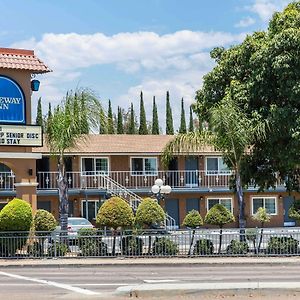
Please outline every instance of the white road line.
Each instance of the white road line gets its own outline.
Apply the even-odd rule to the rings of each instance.
[[[179,280],[166,279],[163,279],[159,280],[143,280],[143,282],[148,283],[165,283],[178,282]]]
[[[0,276],[1,275],[9,277],[16,279],[20,279],[22,280],[34,282],[47,285],[56,287],[72,291],[78,293],[88,295],[98,295],[99,293],[92,291],[72,286],[68,284],[54,282],[52,281],[45,280],[33,278],[23,276],[9,273],[5,272],[0,272]]]

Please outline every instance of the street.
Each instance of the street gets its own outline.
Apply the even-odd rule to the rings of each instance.
[[[143,292],[135,292],[130,295],[142,299],[168,299],[172,294],[172,299],[199,299],[201,293],[201,299],[230,299],[234,297],[238,299],[270,299],[275,299],[281,295],[285,295],[283,299],[300,299],[300,294],[297,288],[285,291],[281,290],[261,290],[255,291],[251,290],[237,291],[240,286],[258,282],[280,286],[295,286],[299,285],[300,292],[300,265],[262,264],[239,264],[235,265],[227,264],[219,264],[216,265],[115,265],[88,267],[20,267],[0,268],[0,277],[1,299],[88,299],[101,298],[124,299],[129,298],[129,294],[116,293],[116,289],[125,289],[129,286],[133,286],[145,288]],[[190,285],[194,287],[211,285],[212,283],[217,289],[226,284],[233,285],[235,290],[222,291],[214,290],[204,292],[197,290],[191,292],[186,287]],[[166,291],[156,290],[157,285],[165,287]],[[176,290],[180,287],[183,287],[181,291]]]

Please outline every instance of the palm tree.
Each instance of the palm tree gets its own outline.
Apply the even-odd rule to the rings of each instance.
[[[234,172],[233,174],[235,181],[235,187],[239,205],[239,226],[241,229],[245,228],[244,200],[243,189],[243,184],[241,180],[241,167],[242,161],[251,147],[257,139],[264,139],[266,134],[267,122],[263,121],[257,114],[249,116],[244,113],[240,107],[243,96],[241,90],[241,86],[236,82],[232,82],[231,87],[227,90],[224,98],[217,104],[210,109],[207,116],[210,125],[208,130],[202,131],[190,132],[186,134],[179,134],[167,144],[162,154],[162,160],[166,166],[174,154],[194,152],[198,152],[202,150],[204,146],[208,145],[221,152],[226,163]]]
[[[78,90],[76,93],[68,92],[65,98],[60,105],[55,108],[53,113],[50,118],[47,119],[46,124],[46,142],[52,155],[58,157],[58,176],[57,180],[59,193],[59,202],[60,224],[62,231],[67,230],[68,224],[68,187],[65,168],[64,157],[66,150],[68,150],[75,147],[77,142],[81,139],[86,139],[88,135],[81,134],[82,130],[82,123],[81,121],[83,113],[87,118],[90,128],[96,128],[99,124],[99,117],[101,109],[101,104],[91,91],[85,90],[81,92],[84,93],[84,107],[78,110],[78,98],[77,100]]]

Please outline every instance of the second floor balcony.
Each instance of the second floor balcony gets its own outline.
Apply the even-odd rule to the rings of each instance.
[[[177,170],[179,171],[158,171],[152,174],[140,174],[129,171],[114,171],[102,173],[92,172],[67,172],[66,177],[69,189],[106,189],[106,176],[128,189],[135,190],[141,189],[146,190],[151,188],[157,178],[161,178],[164,182],[172,187],[173,190],[179,190],[183,189],[187,190],[196,189],[211,191],[216,190],[229,189],[230,185],[230,181],[232,177],[232,173],[220,174],[208,173],[205,171],[194,170],[196,171]],[[38,172],[37,174],[38,190],[53,190],[57,189],[57,182],[58,172]],[[14,190],[15,177],[12,172],[0,172],[0,190]],[[278,185],[283,185],[279,182],[278,180]]]

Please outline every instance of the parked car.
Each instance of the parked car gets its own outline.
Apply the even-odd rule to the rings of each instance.
[[[84,218],[80,217],[69,217],[68,220],[68,231],[67,233],[69,241],[75,240],[76,239],[78,235],[78,231],[83,228],[87,229],[88,228],[94,228],[94,227],[90,222],[90,221]],[[61,227],[59,226],[58,225],[52,234],[52,239],[56,239],[57,241],[60,237],[60,235]]]

